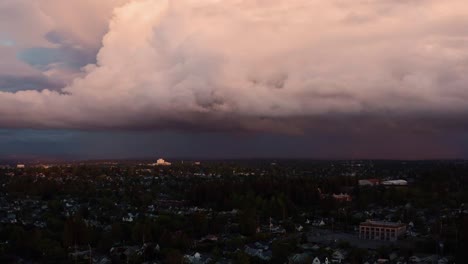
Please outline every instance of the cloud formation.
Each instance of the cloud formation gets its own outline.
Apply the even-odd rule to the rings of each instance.
[[[124,0],[109,0],[93,1],[71,0],[67,1],[53,0],[2,0],[0,6],[0,91],[12,91],[28,89],[41,90],[47,88],[56,89],[65,87],[72,80],[80,75],[80,67],[90,63],[95,63],[95,55],[101,47],[102,37],[107,31],[109,20],[115,7],[124,3]],[[52,86],[43,86],[48,82]],[[24,77],[25,84],[20,83]]]
[[[63,14],[60,26],[50,26],[41,31],[44,39],[32,46],[62,45],[86,52],[92,50],[102,43],[94,64],[87,65],[79,76],[62,89],[25,90],[16,92],[0,92],[0,127],[107,129],[190,128],[211,130],[283,131],[297,133],[316,126],[316,122],[328,118],[353,120],[360,116],[369,116],[374,119],[391,116],[429,119],[428,123],[451,116],[466,116],[468,109],[468,4],[463,0],[438,1],[434,0],[360,0],[356,1],[286,0],[136,0],[132,1],[100,1],[87,20]],[[52,14],[71,9],[45,0],[34,2]],[[114,9],[106,34],[101,37],[108,25],[98,11]],[[49,18],[43,18],[46,24],[54,24]],[[96,24],[100,25],[97,30],[87,31]]]

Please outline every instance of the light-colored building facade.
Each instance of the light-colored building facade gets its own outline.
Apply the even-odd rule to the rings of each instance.
[[[405,180],[399,179],[401,180],[393,180],[383,181],[382,184],[386,186],[407,186],[408,184],[409,183]]]
[[[332,196],[334,200],[341,202],[350,202],[352,201],[352,197],[348,194],[344,194],[343,193],[339,194],[333,194]]]
[[[158,159],[156,163],[157,166],[170,166],[171,164],[172,163],[168,162],[161,158],[162,159]]]
[[[358,181],[360,187],[361,186],[376,186],[380,185],[380,180],[378,179],[362,179]]]
[[[400,223],[390,222],[376,221],[372,221],[368,220],[368,221],[361,223],[359,229],[359,237],[362,239],[374,240],[378,240],[395,241],[406,234],[406,224]]]

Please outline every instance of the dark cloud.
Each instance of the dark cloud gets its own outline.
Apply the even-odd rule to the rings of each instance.
[[[161,157],[184,158],[208,158],[212,159],[231,158],[301,158],[324,159],[419,159],[460,158],[467,157],[468,138],[465,133],[425,133],[419,134],[385,126],[370,131],[348,128],[344,124],[339,126],[330,126],[326,129],[319,129],[311,130],[302,135],[290,135],[270,133],[253,133],[198,132],[177,130],[159,131],[96,131],[92,132],[33,130],[17,130],[0,132],[0,158],[7,156],[26,157],[35,155],[42,157],[49,155],[58,157],[63,156],[84,159],[123,158],[157,158]]]
[[[55,31],[51,31],[45,34],[45,38],[52,43],[56,44],[60,44],[60,45],[68,42],[67,38],[60,33],[60,32]]]
[[[239,137],[247,141],[268,136],[262,147],[278,154],[282,151],[312,157],[315,152],[307,152],[308,147],[318,147],[324,156],[336,156],[340,148],[344,156],[365,157],[369,155],[390,157],[399,152],[407,157],[440,155],[446,157],[462,153],[451,138],[461,139],[468,128],[468,89],[468,59],[466,35],[468,9],[465,1],[403,0],[311,1],[305,0],[235,1],[167,1],[143,0],[131,2],[115,9],[107,34],[102,38],[103,24],[88,38],[88,21],[65,19],[74,14],[67,14],[63,20],[70,27],[44,26],[40,35],[46,43],[21,48],[18,58],[40,70],[46,77],[15,77],[10,74],[0,78],[0,127],[48,129],[67,129],[119,133],[162,133],[168,131],[180,131],[193,134],[194,138],[213,133],[226,140]],[[228,145],[235,153],[249,150],[248,146]],[[277,148],[267,147],[275,139],[286,142]],[[62,12],[50,4],[49,11],[59,16]],[[67,84],[59,90],[59,83]]]
[[[64,83],[52,80],[44,76],[5,76],[0,75],[0,91],[7,92],[15,92],[25,90],[41,90],[45,89],[56,90],[60,90],[64,85]]]
[[[88,64],[95,63],[95,55],[92,51],[77,49],[72,47],[62,46],[58,48],[34,48],[26,49],[19,53],[18,56],[19,59],[33,66],[43,69],[47,67],[51,64],[57,63],[64,64],[69,67],[78,69]]]

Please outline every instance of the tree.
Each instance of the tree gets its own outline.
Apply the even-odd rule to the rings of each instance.
[[[255,210],[256,209],[249,209],[239,214],[239,221],[241,234],[248,236],[254,235],[256,233],[257,225],[257,216]]]
[[[250,264],[250,258],[246,253],[242,251],[238,251],[234,260],[234,264]]]
[[[294,239],[288,239],[284,240],[277,240],[273,242],[272,247],[272,263],[283,263],[287,262],[289,256],[293,253],[296,248],[297,241]]]
[[[165,263],[170,264],[182,264],[183,262],[183,257],[180,251],[179,250],[171,249],[166,253],[165,259]]]
[[[68,247],[76,245],[84,245],[89,243],[90,231],[87,227],[84,221],[80,215],[76,215],[67,219],[64,226],[63,239],[64,245]]]

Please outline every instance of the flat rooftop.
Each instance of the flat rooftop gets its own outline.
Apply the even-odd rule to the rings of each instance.
[[[394,228],[405,227],[406,225],[407,224],[393,222],[377,221],[365,221],[367,222],[363,222],[359,225],[363,226],[376,227]]]

